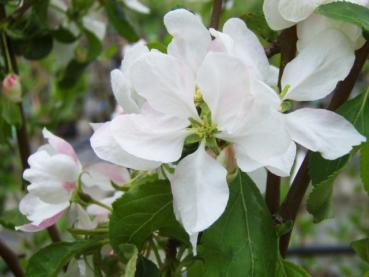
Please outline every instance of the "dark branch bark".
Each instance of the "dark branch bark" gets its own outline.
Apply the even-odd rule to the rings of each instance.
[[[278,47],[281,52],[281,58],[280,69],[279,73],[278,86],[280,91],[282,90],[281,85],[281,80],[285,66],[296,56],[296,48],[297,36],[295,26],[285,30],[281,34],[278,43]],[[280,177],[268,172],[268,174],[265,197],[267,205],[271,213],[274,214],[278,212],[280,204]]]
[[[284,222],[290,220],[295,220],[304,197],[310,182],[310,178],[308,170],[310,151],[305,158],[302,164],[281,208],[279,214],[282,218]],[[336,86],[332,99],[327,109],[334,110],[341,106],[348,99],[369,54],[369,42],[366,42],[364,46],[356,52],[355,62],[348,76]],[[291,232],[280,238],[280,251],[282,256],[285,256],[287,252],[291,234]]]
[[[0,240],[0,255],[4,261],[7,265],[10,270],[11,270],[15,277],[23,277],[24,275],[23,269],[22,268],[19,263],[17,255],[6,245]]]
[[[209,27],[216,29],[220,28],[219,27],[220,18],[222,10],[222,0],[213,0],[213,6],[210,23]]]

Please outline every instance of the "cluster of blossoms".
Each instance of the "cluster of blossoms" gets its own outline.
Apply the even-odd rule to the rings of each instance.
[[[326,110],[310,108],[291,109],[296,101],[314,101],[324,98],[335,88],[336,84],[347,76],[354,62],[354,52],[361,37],[359,33],[354,44],[346,32],[347,28],[335,23],[318,24],[316,28],[300,28],[297,55],[285,68],[278,87],[278,70],[270,64],[258,39],[240,19],[232,18],[224,24],[222,32],[206,28],[199,17],[183,8],[166,13],[164,23],[172,39],[165,53],[149,49],[142,41],[126,48],[121,67],[110,72],[113,92],[123,111],[109,122],[94,125],[95,132],[91,139],[91,145],[98,157],[116,165],[122,174],[124,168],[146,171],[151,171],[161,168],[171,183],[175,215],[189,235],[194,247],[199,233],[208,228],[221,216],[228,202],[229,192],[227,181],[227,169],[215,158],[222,152],[231,149],[238,167],[246,173],[264,167],[278,176],[289,176],[295,161],[297,145],[322,154],[325,159],[336,159],[348,153],[352,148],[366,140],[348,121],[336,113]],[[31,168],[25,172],[25,178],[30,181],[29,193],[21,204],[21,210],[33,222],[31,228],[50,226],[69,205],[73,192],[79,184],[78,179],[83,169],[70,146],[60,139],[45,131],[45,135],[49,140],[49,147],[41,149],[29,159]],[[313,1],[271,1],[264,1],[268,11],[267,19],[270,23],[277,18],[275,28],[285,28],[308,18],[307,12],[299,19],[286,16],[286,10],[298,14],[301,10],[298,3],[304,6]],[[90,177],[82,182],[85,186],[95,186],[110,192],[112,188],[107,180],[115,180],[111,176],[97,177],[95,169],[90,172]],[[186,156],[187,145],[199,145],[195,151]],[[38,212],[41,205],[49,205],[47,216]],[[128,176],[119,175],[121,185]],[[270,6],[279,4],[279,10]],[[31,200],[38,204],[27,205]]]

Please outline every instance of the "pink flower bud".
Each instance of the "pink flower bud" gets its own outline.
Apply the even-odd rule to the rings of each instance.
[[[8,99],[11,101],[16,102],[21,102],[22,98],[22,92],[21,85],[19,79],[19,77],[15,74],[9,74],[4,78],[3,83],[3,95]]]

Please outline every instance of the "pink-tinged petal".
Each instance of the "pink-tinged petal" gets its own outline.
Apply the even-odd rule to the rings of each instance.
[[[103,190],[109,191],[113,190],[111,183],[112,182],[118,185],[122,185],[130,181],[130,177],[129,173],[126,168],[119,166],[103,162],[99,162],[91,165],[85,168],[85,174],[82,175],[82,181],[85,186],[91,187],[96,186]]]
[[[69,201],[64,202],[56,204],[52,204],[44,202],[38,196],[31,194],[33,193],[29,193],[23,197],[19,204],[19,208],[20,212],[26,216],[29,221],[34,225],[39,225],[46,220],[53,217],[58,214],[62,212],[69,207]]]
[[[53,147],[56,152],[67,155],[73,158],[75,162],[79,164],[79,161],[77,155],[74,150],[72,146],[67,142],[61,138],[56,136],[49,131],[45,128],[44,128],[42,132],[45,139],[48,139],[48,143]]]
[[[99,126],[95,131],[90,140],[91,146],[95,153],[99,158],[124,167],[131,168],[138,170],[152,170],[160,166],[160,162],[151,161],[139,158],[130,154],[121,147],[118,143],[113,136],[111,128],[111,122],[107,122]],[[118,118],[125,115],[115,117]]]
[[[65,211],[63,211],[43,221],[39,224],[37,225],[31,224],[31,223],[15,227],[16,230],[18,230],[26,232],[37,232],[45,229],[53,225],[63,216],[64,212]]]

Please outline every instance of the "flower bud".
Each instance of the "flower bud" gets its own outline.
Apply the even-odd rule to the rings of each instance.
[[[22,92],[21,85],[19,79],[19,77],[15,74],[9,74],[4,78],[3,83],[3,95],[8,99],[13,102],[21,102],[22,100]]]

